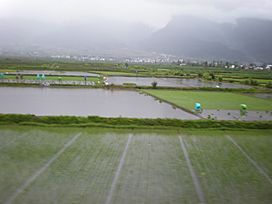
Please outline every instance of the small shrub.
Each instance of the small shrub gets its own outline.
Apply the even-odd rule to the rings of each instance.
[[[211,80],[215,80],[215,75],[212,73],[210,73],[210,76]]]
[[[157,87],[157,83],[158,82],[154,81],[150,84],[153,86],[151,87],[155,89]]]
[[[272,82],[270,82],[266,84],[266,88],[272,88]]]

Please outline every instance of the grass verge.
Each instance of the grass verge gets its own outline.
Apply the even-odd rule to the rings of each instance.
[[[272,121],[223,121],[205,120],[207,119],[199,120],[189,120],[167,119],[148,119],[126,118],[107,118],[95,116],[82,117],[72,116],[38,116],[32,115],[10,114],[0,114],[0,125],[14,124],[21,125],[52,126],[75,127],[94,127],[115,128],[142,129],[140,128],[154,129],[181,128],[206,128],[229,129],[272,129]]]

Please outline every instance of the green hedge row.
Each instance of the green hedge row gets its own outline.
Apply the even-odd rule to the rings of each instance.
[[[84,117],[68,116],[38,116],[32,115],[10,114],[0,114],[0,124],[24,124],[47,125],[70,126],[80,126],[85,127],[89,126],[118,127],[136,128],[147,127],[159,127],[166,128],[164,127],[187,128],[233,128],[237,129],[241,128],[246,129],[272,129],[272,121],[252,121],[217,121],[204,119],[202,120],[189,120],[167,119],[147,119],[125,118],[107,118],[95,116]]]

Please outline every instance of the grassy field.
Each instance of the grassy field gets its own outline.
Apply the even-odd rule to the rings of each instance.
[[[263,99],[252,96],[248,96],[240,94],[235,93],[223,92],[218,92],[196,91],[186,91],[164,90],[150,90],[152,89],[143,91],[163,100],[167,101],[178,106],[191,110],[194,108],[194,104],[197,102],[201,103],[204,109],[210,109],[233,110],[237,110],[240,108],[240,104],[247,104],[249,110],[272,110],[272,104],[270,100]]]
[[[271,130],[232,131],[200,131],[196,130],[172,131],[144,131],[80,128],[48,128],[9,126],[0,126],[0,203],[114,203],[119,204],[132,203],[193,203],[236,203],[269,204],[272,200],[272,172],[271,159],[272,151],[271,147],[272,143]],[[235,141],[238,147],[231,141]]]

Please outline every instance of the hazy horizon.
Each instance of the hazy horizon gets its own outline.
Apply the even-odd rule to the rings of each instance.
[[[241,17],[251,17],[265,19],[272,19],[272,1],[266,0],[179,0],[67,0],[0,0],[0,19],[16,19],[37,20],[49,23],[55,22],[67,24],[68,23],[88,23],[89,21],[100,20],[105,21],[109,20],[109,22],[114,21],[125,23],[141,23],[157,29],[164,27],[175,15],[188,15],[202,17],[219,22],[234,22],[235,19]]]
[[[124,49],[131,53],[136,51],[164,53],[187,57],[261,61],[272,61],[270,57],[272,53],[271,47],[272,39],[272,1],[266,0],[151,0],[66,0],[0,0],[0,54],[10,51],[14,53],[32,51],[44,52],[51,54],[69,52],[86,54],[95,52],[104,53],[110,52],[117,53]],[[240,18],[248,18],[248,21],[236,21]],[[253,46],[254,52],[250,51]],[[241,36],[247,35],[245,39]]]

